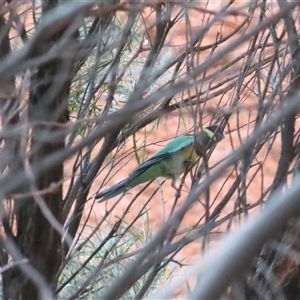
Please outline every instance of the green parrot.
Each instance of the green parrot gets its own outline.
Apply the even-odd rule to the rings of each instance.
[[[168,179],[172,179],[172,187],[177,189],[175,185],[176,181],[183,172],[189,167],[196,162],[198,157],[206,157],[206,151],[215,143],[221,141],[224,137],[223,130],[217,125],[211,125],[195,135],[185,135],[176,137],[147,160],[136,168],[128,177],[111,187],[95,195],[93,199],[102,199],[98,202],[101,202],[118,195],[138,185],[155,179],[159,177],[164,177]]]

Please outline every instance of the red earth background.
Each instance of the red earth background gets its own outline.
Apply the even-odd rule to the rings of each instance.
[[[161,120],[158,127],[154,131],[151,125],[136,134],[136,139],[141,146],[145,141],[147,145],[141,152],[142,157],[146,158],[152,155],[170,139],[177,135],[186,133],[194,124],[193,118],[185,110],[183,120],[178,117],[183,112],[176,112]],[[158,229],[165,221],[169,214],[172,207],[175,193],[168,180],[148,205],[148,216],[151,226]],[[249,125],[240,130],[240,137],[233,132],[230,139],[228,134],[223,141],[217,145],[210,160],[211,166],[231,153],[234,147],[238,147],[249,134]],[[225,22],[216,24],[210,28],[201,45],[214,43],[218,32],[225,36],[232,32],[241,22],[244,16],[232,16],[226,18]],[[185,50],[186,37],[185,33],[186,27],[185,21],[181,20],[175,30],[169,34],[169,46],[164,51],[169,51],[173,57]],[[116,168],[117,172],[101,189],[114,185],[126,177],[139,164],[132,154],[124,160],[121,165]],[[268,156],[264,165],[264,181],[267,185],[272,181],[279,154],[279,145],[275,145]],[[159,178],[159,182],[155,182],[142,193],[130,210],[125,219],[129,222],[134,218],[152,193],[163,180]],[[212,197],[220,191],[219,200],[223,197],[235,179],[234,172],[223,188],[224,181],[229,175],[230,169],[213,185],[210,191]],[[199,202],[194,205],[182,222],[181,229],[186,228],[198,222],[204,211],[202,204]],[[96,204],[89,219],[89,224],[96,225],[104,216],[107,207],[111,207],[115,203],[117,198],[113,198],[106,203]],[[247,109],[238,114],[234,114],[229,122],[231,131],[235,129],[237,125],[248,124],[250,119],[255,115],[255,110]],[[139,186],[126,194],[114,210],[113,215],[109,218],[112,224],[115,217],[121,216],[129,203],[142,186]],[[177,257],[190,261],[201,251],[201,241],[186,246]],[[261,182],[260,173],[251,184],[247,196],[249,203],[256,201],[259,197]],[[226,56],[216,65],[212,66],[212,70],[215,70],[247,49],[247,43],[242,45]],[[197,32],[202,22],[203,12],[194,12],[190,17],[192,32]],[[106,169],[97,177],[92,186],[90,196],[99,191],[105,177]],[[223,214],[230,213],[233,209],[236,198],[235,196],[225,208]],[[245,106],[255,105],[257,100],[253,94],[249,94]],[[213,11],[218,11],[221,7],[220,3],[211,2],[207,8]],[[133,148],[133,140],[129,139],[120,153]],[[185,201],[188,190],[185,186],[179,201],[179,206]],[[222,104],[227,102],[234,91],[222,96]],[[154,15],[145,19],[149,26],[154,21]],[[72,165],[72,160],[65,167],[67,176]],[[221,99],[217,97],[210,102],[211,106]],[[86,209],[87,214],[92,203],[92,199]],[[141,218],[135,224],[141,226]],[[209,116],[204,122],[210,122]],[[191,179],[187,178],[188,187]],[[222,231],[227,228],[218,228]],[[150,32],[150,37],[155,34]],[[242,30],[236,34],[242,34]],[[109,170],[109,158],[107,161]],[[265,155],[263,150],[261,156]],[[208,55],[203,53],[203,57]],[[100,148],[97,146],[95,151]]]

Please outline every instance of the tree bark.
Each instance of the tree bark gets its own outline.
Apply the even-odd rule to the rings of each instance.
[[[30,175],[30,165],[55,152],[64,148],[66,134],[61,125],[69,120],[68,113],[68,99],[73,67],[73,58],[55,58],[51,62],[40,65],[31,79],[31,84],[28,107],[28,121],[31,127],[30,152],[28,171]],[[25,198],[15,200],[16,235],[14,241],[21,254],[28,259],[30,264],[37,270],[47,283],[53,292],[55,292],[57,281],[57,273],[62,260],[61,245],[61,236],[54,228],[49,220],[41,210],[37,202],[44,202],[55,219],[61,223],[63,202],[62,185],[56,186],[54,190],[42,196],[29,196]],[[28,299],[32,300],[41,298],[36,285],[17,266],[7,271],[3,279],[3,299]],[[63,176],[63,162],[53,164],[51,169],[28,178],[27,192],[35,192],[48,188],[54,183],[62,182]],[[41,53],[42,49],[50,49],[55,42],[62,36],[60,34],[41,42],[34,53]],[[50,1],[49,6],[53,7],[53,2]],[[43,7],[44,11],[48,10],[47,8]]]

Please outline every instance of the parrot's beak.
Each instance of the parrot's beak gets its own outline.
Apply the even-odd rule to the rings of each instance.
[[[223,130],[220,128],[218,128],[216,132],[215,131],[215,135],[214,138],[216,142],[220,142],[221,140],[225,138],[225,134]]]

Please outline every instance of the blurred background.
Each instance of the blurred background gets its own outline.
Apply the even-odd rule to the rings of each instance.
[[[299,158],[299,124],[298,120],[300,60],[298,3],[265,1],[236,2],[198,1],[125,1],[63,2],[54,1],[2,1],[0,20],[0,98],[1,120],[0,171],[1,217],[2,228],[0,240],[1,286],[3,299],[192,299],[297,299],[299,292],[299,226],[297,216],[300,210],[297,205]],[[226,137],[207,152],[207,165],[201,156],[194,168],[177,180],[180,196],[171,185],[171,181],[160,177],[148,185],[140,185],[121,195],[100,203],[92,197],[128,177],[132,171],[175,137],[198,132],[212,124],[220,124]],[[236,256],[226,255],[227,250]]]

